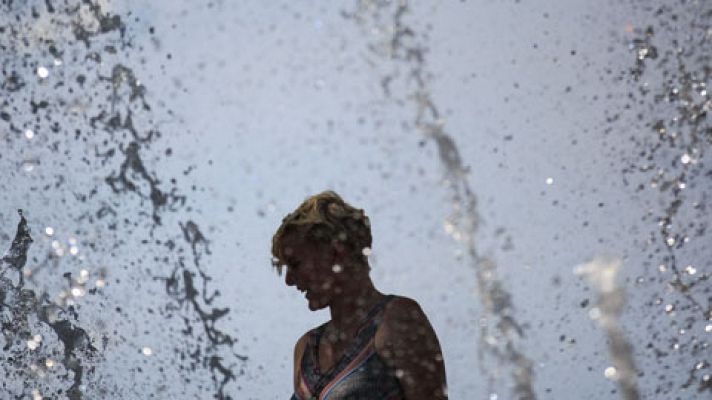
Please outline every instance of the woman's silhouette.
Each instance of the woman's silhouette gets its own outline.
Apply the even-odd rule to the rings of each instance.
[[[304,292],[311,311],[329,307],[331,320],[307,332],[297,341],[294,351],[294,399],[342,400],[346,399],[391,400],[447,399],[444,364],[438,340],[432,326],[416,301],[405,297],[383,294],[374,287],[369,275],[370,266],[367,259],[372,241],[369,220],[363,211],[346,203],[334,191],[327,191],[308,198],[293,212],[285,217],[274,237],[272,245],[273,263],[280,273],[286,267],[286,284]]]

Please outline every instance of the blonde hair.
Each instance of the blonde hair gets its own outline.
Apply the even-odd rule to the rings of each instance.
[[[364,249],[371,247],[372,239],[369,219],[365,214],[363,209],[358,209],[345,202],[338,194],[330,190],[308,197],[297,209],[283,218],[282,223],[272,238],[272,245],[273,265],[281,274],[281,267],[285,262],[283,251],[283,240],[289,234],[297,233],[305,240],[314,243],[332,245],[340,243],[346,247],[347,256],[352,260],[368,265]]]

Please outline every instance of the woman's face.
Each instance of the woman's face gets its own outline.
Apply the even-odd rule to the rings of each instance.
[[[285,281],[288,286],[295,286],[305,294],[310,310],[314,311],[328,306],[334,296],[342,292],[342,286],[339,277],[342,267],[338,263],[340,259],[336,250],[326,245],[319,245],[293,237],[285,238],[282,251],[287,268]]]

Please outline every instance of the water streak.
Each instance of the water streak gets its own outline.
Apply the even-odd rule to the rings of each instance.
[[[477,209],[478,199],[471,189],[467,177],[470,169],[464,165],[455,142],[445,130],[445,123],[431,97],[428,82],[424,44],[419,42],[416,29],[406,23],[405,18],[409,11],[408,1],[387,2],[361,0],[353,13],[344,13],[345,17],[352,19],[363,25],[370,25],[388,35],[388,39],[370,46],[372,51],[379,56],[390,58],[406,68],[408,72],[406,77],[413,90],[407,95],[415,105],[415,126],[422,135],[435,143],[441,163],[445,172],[445,181],[451,193],[453,210],[445,223],[451,227],[451,235],[463,245],[475,270],[479,297],[488,320],[494,321],[492,330],[489,324],[481,324],[479,342],[480,366],[489,377],[490,391],[494,391],[497,378],[490,368],[486,367],[485,354],[494,357],[497,363],[511,369],[511,377],[514,383],[513,391],[517,399],[536,399],[533,384],[533,364],[520,348],[518,342],[523,336],[523,328],[516,319],[511,296],[498,276],[498,268],[496,262],[480,253],[475,242],[475,235],[478,230],[480,219]],[[386,96],[392,96],[390,87],[398,77],[397,71],[382,76],[381,85]]]
[[[619,319],[624,309],[626,302],[624,289],[619,287],[616,280],[622,264],[621,260],[616,258],[600,257],[575,268],[575,274],[585,277],[598,293],[598,299],[594,310],[598,311],[594,315],[596,321],[605,332],[608,340],[609,357],[613,366],[612,369],[607,369],[606,374],[612,379],[618,382],[624,400],[639,400],[640,396],[637,386],[637,371],[633,356],[633,347],[626,338]]]

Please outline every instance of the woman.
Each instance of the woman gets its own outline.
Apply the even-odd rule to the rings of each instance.
[[[334,191],[327,191],[308,198],[293,212],[286,216],[273,238],[272,248],[273,262],[280,273],[286,265],[286,284],[304,292],[311,311],[329,307],[331,320],[305,333],[296,343],[294,353],[294,393],[292,400],[320,399],[327,400],[361,399],[366,400],[394,400],[447,399],[444,363],[436,334],[417,302],[409,298],[383,294],[375,288],[369,276],[370,267],[367,260],[372,240],[369,221],[363,211],[346,203]]]

